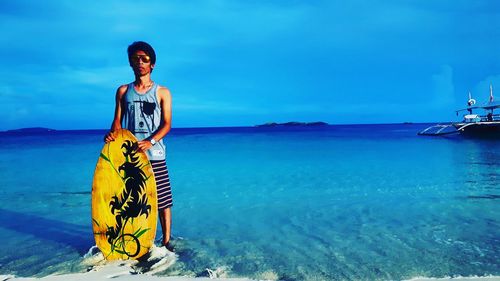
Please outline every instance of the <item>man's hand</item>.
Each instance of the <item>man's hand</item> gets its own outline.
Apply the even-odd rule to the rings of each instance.
[[[113,131],[109,131],[105,136],[104,139],[105,143],[107,143],[115,140],[115,133]]]
[[[148,140],[142,140],[144,141],[139,141],[138,144],[139,149],[144,152],[152,147],[152,145],[150,141]]]

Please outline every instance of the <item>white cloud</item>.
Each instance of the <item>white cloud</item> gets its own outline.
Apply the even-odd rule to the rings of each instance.
[[[474,90],[472,94],[480,106],[481,105],[486,103],[489,101],[490,89],[490,85],[492,85],[493,89],[494,100],[499,102],[500,98],[500,73],[495,75],[490,75],[481,80],[474,88]]]

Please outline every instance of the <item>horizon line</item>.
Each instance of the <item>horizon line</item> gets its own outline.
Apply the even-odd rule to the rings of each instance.
[[[325,125],[311,126],[303,125],[289,126],[285,127],[310,127],[333,126],[348,126],[371,125],[414,125],[423,124],[446,123],[450,123],[450,120],[445,122],[401,122],[379,123],[356,123],[334,124],[326,123]],[[57,129],[45,127],[23,127],[19,128],[2,130],[0,132],[8,132],[25,130],[34,129],[54,131],[105,131],[110,129],[104,128],[94,128],[72,129]],[[229,128],[265,128],[265,124],[253,125],[231,126],[211,126],[189,127],[173,127],[170,129],[206,129]],[[303,123],[315,123],[313,122],[300,122]],[[285,124],[283,123],[276,123],[279,124]],[[295,122],[294,120],[290,122]]]

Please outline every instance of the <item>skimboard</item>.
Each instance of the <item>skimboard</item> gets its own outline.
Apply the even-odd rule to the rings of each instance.
[[[137,259],[149,251],[153,244],[156,232],[157,214],[157,196],[155,179],[151,165],[146,154],[138,149],[137,140],[130,131],[122,129],[115,131],[115,140],[105,144],[100,154],[95,170],[92,188],[92,216],[93,232],[97,247],[101,250],[105,258],[109,260],[124,259]]]

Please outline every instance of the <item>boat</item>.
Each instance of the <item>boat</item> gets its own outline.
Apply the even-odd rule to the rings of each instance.
[[[472,98],[469,92],[469,99],[467,103],[467,108],[455,111],[458,116],[460,112],[465,112],[462,121],[443,124],[434,125],[419,132],[418,135],[429,136],[438,136],[454,134],[459,134],[474,137],[496,137],[500,138],[500,113],[498,112],[500,108],[500,102],[494,101],[492,84],[490,87],[490,94],[489,101],[485,104],[481,106],[476,106],[476,101]]]

